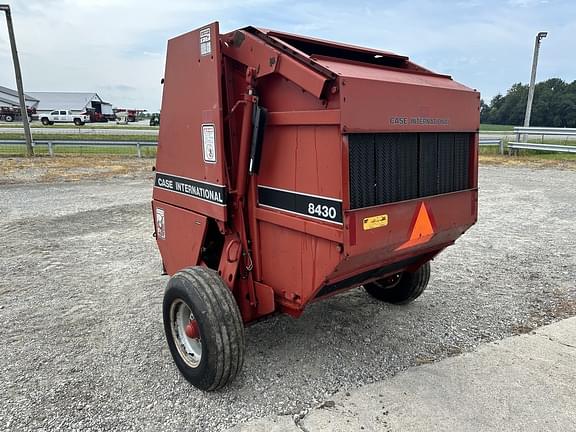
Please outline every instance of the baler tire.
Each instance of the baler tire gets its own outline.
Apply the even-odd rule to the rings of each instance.
[[[163,301],[163,309],[164,329],[169,348],[175,363],[182,375],[193,385],[201,390],[210,391],[217,390],[232,382],[241,369],[244,361],[245,345],[244,325],[235,299],[231,291],[216,272],[204,267],[191,267],[175,273],[168,282]],[[174,338],[171,310],[175,302],[184,302],[194,316],[199,332],[201,344],[201,354],[199,364],[194,367],[187,363],[180,353]]]
[[[420,296],[424,291],[428,284],[430,276],[430,263],[427,262],[414,272],[403,272],[400,276],[400,280],[391,287],[388,288],[378,281],[364,285],[365,290],[373,297],[384,302],[401,305],[410,303]]]

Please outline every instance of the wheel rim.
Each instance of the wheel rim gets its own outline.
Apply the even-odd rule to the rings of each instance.
[[[379,280],[374,283],[382,289],[390,289],[396,287],[399,283],[402,276],[402,273],[398,273],[393,275]]]
[[[189,367],[196,368],[200,364],[202,353],[202,348],[201,335],[199,330],[198,323],[193,314],[189,306],[181,299],[176,299],[172,304],[170,310],[170,323],[173,339],[180,356]]]

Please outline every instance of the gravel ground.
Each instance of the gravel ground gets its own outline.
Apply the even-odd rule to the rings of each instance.
[[[206,395],[186,383],[177,372],[164,341],[160,307],[166,278],[159,275],[159,258],[152,236],[149,176],[133,179],[112,179],[96,182],[7,185],[0,186],[0,229],[3,237],[0,252],[0,371],[0,430],[169,430],[218,431],[251,418],[275,414],[300,414],[337,391],[388,378],[403,369],[474,349],[478,345],[576,314],[576,207],[576,171],[496,167],[481,168],[480,222],[435,261],[429,288],[418,301],[403,307],[381,304],[359,289],[311,306],[299,320],[280,316],[253,326],[247,330],[247,356],[243,371],[230,388]]]

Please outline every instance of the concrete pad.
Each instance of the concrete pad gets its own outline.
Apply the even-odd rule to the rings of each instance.
[[[565,321],[561,321],[538,329],[534,333],[548,337],[552,340],[564,344],[576,347],[576,331],[574,331],[574,327],[569,325]]]
[[[255,420],[250,422],[234,426],[234,427],[228,430],[228,432],[302,432],[302,430],[297,426],[291,416],[273,416]]]
[[[516,336],[482,346],[477,351],[431,364],[411,368],[388,380],[359,388],[349,392],[343,391],[336,394],[330,403],[314,409],[299,422],[300,429],[309,432],[380,431],[505,431],[576,431],[576,317],[542,328],[528,335]],[[286,422],[280,422],[276,416],[274,424],[284,428],[273,429],[262,420],[253,424],[263,429],[252,428],[252,423],[245,424],[240,431],[270,430],[292,432],[294,423],[290,417],[285,417]]]

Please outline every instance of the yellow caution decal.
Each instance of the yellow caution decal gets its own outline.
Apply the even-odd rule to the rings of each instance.
[[[388,215],[386,214],[382,214],[384,215],[379,215],[371,217],[365,218],[363,220],[363,230],[369,230],[389,225],[388,224]]]

